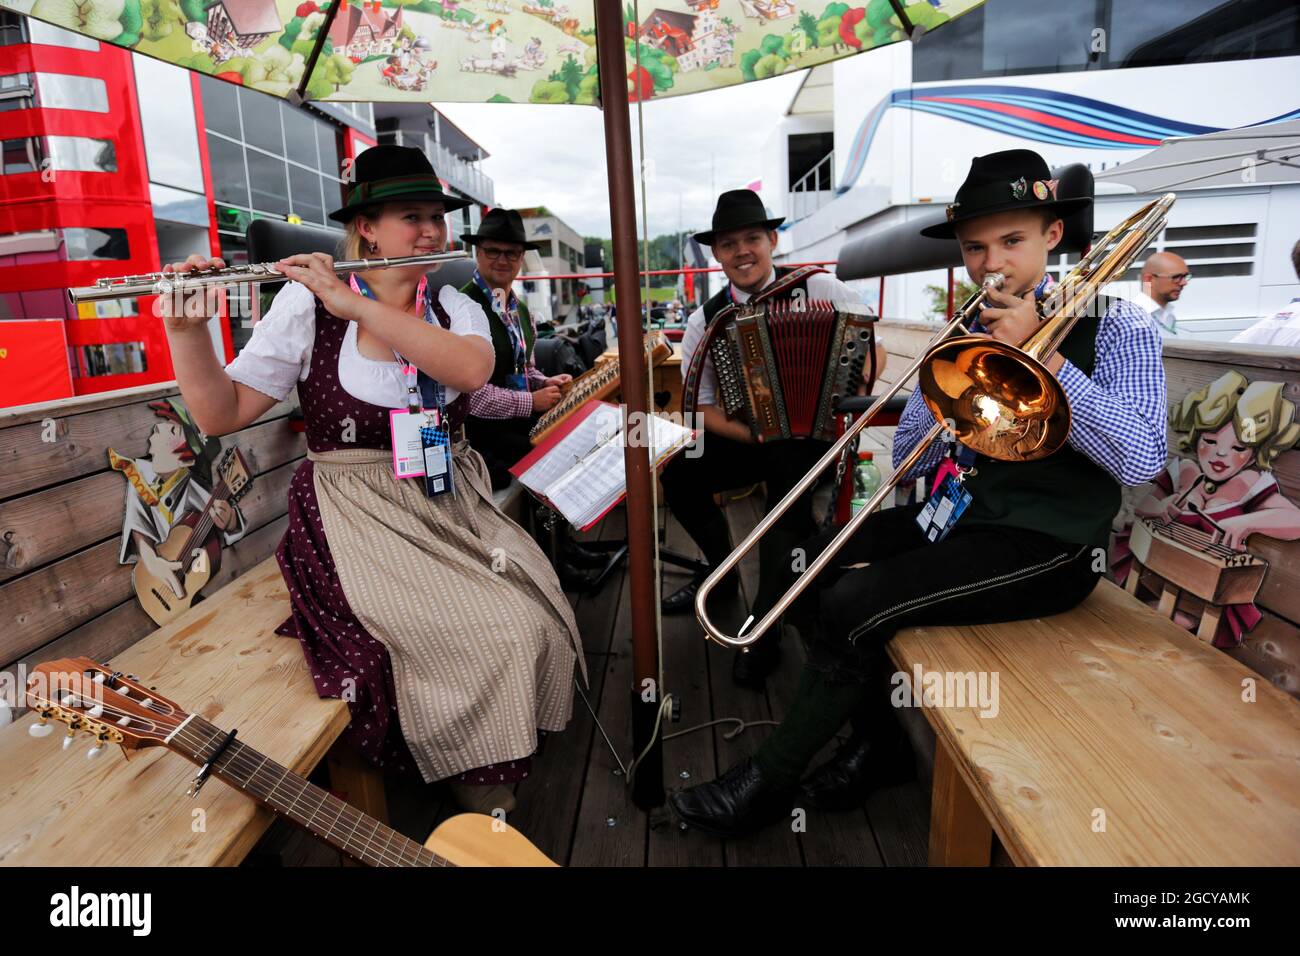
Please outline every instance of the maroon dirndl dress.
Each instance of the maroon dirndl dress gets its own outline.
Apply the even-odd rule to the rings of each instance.
[[[398,719],[394,678],[387,649],[363,627],[350,608],[333,561],[316,501],[313,461],[306,460],[296,470],[288,491],[288,527],[275,554],[291,598],[291,615],[275,633],[299,639],[316,689],[321,697],[342,697],[348,689],[354,698],[348,702],[352,720],[346,735],[364,758],[386,770],[419,777],[417,765],[403,737]],[[390,409],[362,401],[346,391],[339,381],[338,362],[349,322],[330,314],[317,298],[314,336],[309,375],[297,385],[309,450],[316,452],[361,448],[391,450]],[[525,778],[531,770],[531,757],[467,771],[450,779],[470,783],[511,783]],[[462,426],[468,409],[468,395],[462,394],[446,408],[452,431]],[[450,328],[450,317],[435,298],[434,311],[442,327]],[[343,428],[352,428],[345,443]]]

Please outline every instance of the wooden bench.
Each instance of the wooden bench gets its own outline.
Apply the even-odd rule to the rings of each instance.
[[[994,625],[911,629],[900,632],[889,645],[890,658],[903,673],[998,674],[996,716],[980,717],[980,706],[920,708],[935,736],[929,851],[930,865],[988,865],[992,833],[1017,865],[1300,865],[1300,706],[1284,692],[1105,580],[1086,602],[1070,612],[1044,619]]]
[[[289,479],[305,454],[305,442],[288,421],[292,402],[282,402],[248,428],[222,439],[223,446],[239,445],[256,476],[251,491],[239,502],[248,527],[244,538],[223,550],[221,566],[203,599],[171,624],[157,630],[133,597],[130,567],[118,564],[125,479],[108,467],[107,447],[129,455],[140,454],[157,419],[147,403],[178,394],[173,386],[151,387],[0,412],[0,655],[12,688],[36,662],[85,655],[139,676],[187,710],[194,710],[300,773],[309,773],[328,753],[331,787],[372,815],[386,820],[382,779],[345,746],[334,747],[349,721],[345,702],[317,697],[299,643],[273,633],[288,614],[287,592],[272,554],[285,528]],[[183,797],[194,768],[178,756],[158,750],[143,752],[126,763],[115,751],[88,765],[84,739],[61,751],[57,736],[40,740],[27,735],[33,714],[0,731],[0,864],[230,865],[239,862],[271,823],[272,815],[227,786],[207,786],[194,801]],[[193,810],[203,809],[205,829],[199,829]]]
[[[1050,618],[982,626],[908,629],[897,634],[887,651],[910,687],[916,674],[966,675],[998,677],[997,715],[981,718],[979,705],[904,708],[899,715],[929,767],[932,793],[929,854],[933,865],[988,865],[997,842],[1009,861],[1022,865],[1294,865],[1300,862],[1300,706],[1292,696],[1300,692],[1300,541],[1281,541],[1253,535],[1248,547],[1271,564],[1256,602],[1264,618],[1240,647],[1219,650],[1106,579],[1078,609]],[[1300,403],[1300,361],[1280,350],[1170,341],[1164,347],[1170,403],[1234,368],[1254,381],[1282,381],[1287,399]],[[892,355],[884,379],[891,383],[927,345],[937,328],[921,323],[882,323],[881,335]],[[1280,458],[1274,471],[1285,497],[1300,502],[1300,449]],[[890,433],[868,428],[863,447],[889,448]],[[1196,618],[1201,608],[1190,595],[1177,595],[1178,607]],[[1141,593],[1163,593],[1144,570]],[[1145,490],[1126,490],[1126,511]],[[1179,454],[1171,429],[1170,454]]]

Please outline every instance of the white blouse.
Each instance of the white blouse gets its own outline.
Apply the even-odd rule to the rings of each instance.
[[[299,382],[308,378],[314,339],[316,300],[314,294],[301,283],[289,281],[276,295],[269,310],[255,325],[250,340],[225,370],[232,379],[278,400],[283,400]],[[400,363],[366,358],[357,349],[357,324],[350,321],[340,351],[338,370],[340,384],[352,396],[362,401],[388,408],[405,408],[407,401],[407,390]],[[459,335],[478,335],[491,345],[491,335],[486,315],[474,300],[448,284],[438,291],[439,302],[450,317],[450,332]],[[449,403],[459,396],[459,390],[447,387],[445,400]]]

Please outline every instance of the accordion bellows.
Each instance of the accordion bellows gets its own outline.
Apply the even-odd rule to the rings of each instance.
[[[726,324],[725,334],[716,335],[709,349],[717,376],[720,400],[728,417],[746,417],[756,441],[765,442],[793,438],[835,439],[834,412],[840,400],[856,394],[863,381],[864,366],[872,360],[874,344],[872,329],[874,317],[865,309],[817,300],[785,298],[736,307],[734,319]]]

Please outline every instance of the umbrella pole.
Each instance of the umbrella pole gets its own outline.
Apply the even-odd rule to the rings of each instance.
[[[307,88],[310,81],[315,67],[336,16],[344,0],[332,0],[323,20],[318,29],[312,49],[306,62],[300,82],[296,90],[290,93],[287,98],[292,105],[298,106],[307,100]]]
[[[629,385],[622,391],[628,419],[644,423],[647,412],[646,377],[636,246],[636,224],[631,136],[626,74],[622,0],[595,0],[596,43],[608,176],[616,296],[619,325],[618,343],[621,380]],[[653,563],[655,524],[651,510],[651,470],[647,448],[623,443],[627,491],[626,505],[634,679],[631,695],[634,755],[645,753],[638,766],[633,783],[633,801],[644,811],[664,803],[662,738],[655,725],[664,690],[659,686],[659,663],[655,608],[656,594]]]

